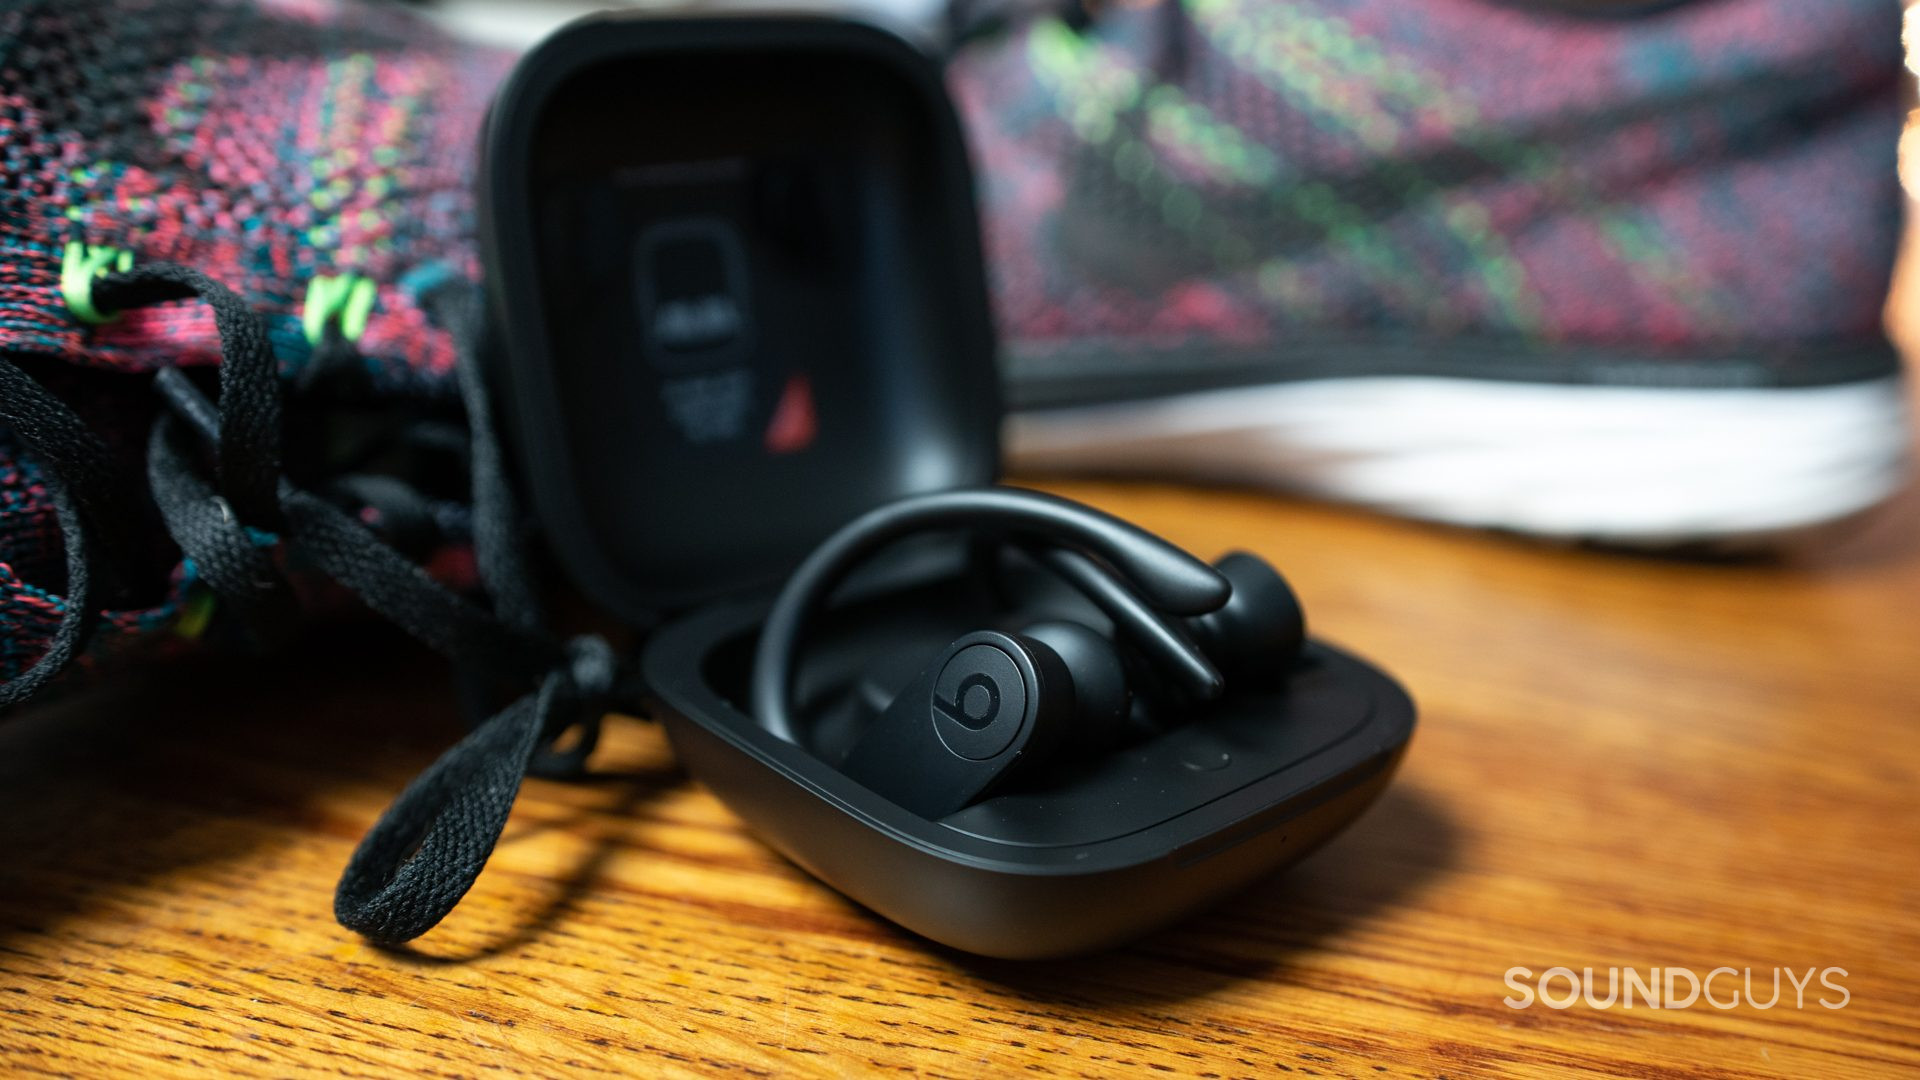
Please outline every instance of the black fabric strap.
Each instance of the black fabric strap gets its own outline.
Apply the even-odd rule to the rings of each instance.
[[[294,597],[257,534],[271,534],[409,633],[453,661],[457,669],[532,690],[480,725],[408,787],[358,847],[339,884],[335,908],[341,924],[383,943],[406,941],[437,924],[472,886],[496,844],[527,772],[577,773],[595,744],[599,722],[620,682],[614,652],[601,638],[583,637],[562,645],[543,630],[518,543],[517,517],[481,383],[470,369],[476,320],[470,296],[451,309],[463,342],[462,394],[469,411],[478,559],[496,607],[492,612],[443,587],[346,509],[290,483],[281,473],[282,389],[277,361],[258,315],[225,286],[187,267],[151,264],[96,280],[92,300],[103,312],[196,297],[211,307],[223,350],[217,404],[176,368],[157,372],[154,386],[168,407],[149,435],[147,480],[165,527],[203,581],[253,637],[268,642],[293,621]],[[91,541],[96,535],[129,536],[139,508],[102,442],[67,406],[12,363],[0,357],[0,418],[46,466],[67,557],[66,607],[46,652],[26,671],[0,686],[0,707],[27,698],[80,654],[97,613],[97,562],[121,567],[133,543],[123,540],[104,553]],[[420,503],[392,478],[363,478],[334,487],[335,494],[361,494],[399,509]],[[201,478],[185,434],[190,429],[213,454],[217,484]],[[558,736],[577,727],[579,736],[565,752],[549,749]]]
[[[541,625],[543,616],[533,588],[521,536],[521,515],[510,481],[479,360],[485,326],[477,290],[452,285],[438,290],[432,298],[434,311],[453,336],[464,359],[457,373],[471,438],[469,454],[474,522],[473,537],[477,565],[496,614],[510,624],[525,627]]]
[[[124,582],[118,580],[120,569],[141,565],[136,490],[99,436],[67,405],[10,360],[0,356],[0,423],[4,423],[59,482],[71,504],[74,525],[85,526],[92,541],[93,561],[103,564],[107,572],[94,575],[92,586],[110,604],[124,599]],[[63,532],[70,536],[75,534],[63,523]]]
[[[88,533],[64,481],[55,475],[45,478],[64,539],[67,579],[65,585],[64,608],[58,625],[42,655],[26,670],[0,684],[0,710],[28,700],[75,658],[90,635],[95,620],[93,604]]]
[[[402,554],[426,558],[442,539],[440,529],[426,500],[422,498],[414,487],[394,477],[370,473],[351,473],[334,478],[322,485],[322,490],[333,502],[370,508],[377,516],[377,529],[383,540]]]
[[[492,612],[446,589],[345,509],[291,484],[281,473],[281,392],[278,365],[258,316],[223,285],[184,267],[149,265],[96,281],[93,300],[103,311],[198,296],[212,307],[223,350],[217,406],[177,369],[158,372],[155,386],[174,414],[158,421],[149,444],[149,482],[169,531],[211,589],[258,635],[276,625],[283,582],[247,527],[274,532],[293,550],[465,672],[484,672],[493,680],[536,687],[478,726],[406,789],[359,845],[336,890],[335,914],[343,925],[382,943],[403,942],[427,931],[449,912],[477,879],[499,838],[522,780],[528,772],[578,773],[620,680],[612,648],[596,636],[576,639],[563,647],[543,630],[518,543],[517,517],[481,383],[471,368],[478,322],[471,297],[451,296],[450,316],[462,348],[461,391],[469,412],[477,559],[496,608]],[[84,627],[88,564],[84,522],[67,527],[77,617],[34,671],[64,665]],[[179,444],[179,420],[216,448],[217,488],[194,474],[194,456]],[[361,493],[397,507],[412,502],[397,480],[364,478],[334,487],[335,494]],[[71,442],[86,428],[57,414],[41,425]],[[576,727],[580,734],[564,752],[549,748],[560,735]]]
[[[219,412],[221,417],[218,460],[219,490],[242,520],[262,528],[275,528],[279,521],[277,487],[280,475],[282,411],[277,362],[260,317],[236,293],[196,270],[174,264],[154,263],[99,278],[93,285],[93,303],[104,312],[196,297],[211,307],[221,344]]]
[[[548,674],[537,692],[517,700],[457,743],[407,787],[357,847],[336,889],[335,914],[341,924],[379,943],[396,944],[416,938],[441,921],[470,889],[493,852],[535,752],[569,713],[584,714],[604,709],[615,668],[610,648],[596,637],[575,641],[571,664]]]
[[[481,873],[506,822],[521,781],[538,761],[554,772],[577,773],[596,743],[598,727],[618,680],[612,648],[596,636],[577,639],[564,648],[536,629],[510,626],[436,583],[426,572],[387,546],[354,516],[281,480],[280,499],[289,544],[376,611],[461,666],[540,686],[487,720],[432,765],[385,812],[356,851],[336,890],[335,915],[342,925],[381,943],[398,944],[424,933],[448,914]],[[211,410],[195,388],[176,374],[165,378],[164,393],[177,409],[205,431]],[[582,734],[567,751],[553,752],[542,748],[573,726]]]
[[[429,308],[455,338],[461,356],[468,360],[459,366],[458,375],[470,433],[469,459],[473,512],[473,540],[477,566],[496,615],[508,625],[530,630],[546,622],[534,589],[523,542],[522,517],[510,480],[480,364],[487,324],[481,316],[479,291],[456,284],[441,288],[429,297]],[[578,715],[578,737],[563,750],[549,743],[540,747],[529,761],[528,772],[537,776],[562,779],[580,776],[600,737],[601,716],[588,709]],[[468,701],[484,701],[493,673],[468,667],[461,675]]]
[[[359,520],[322,499],[296,489],[287,490],[283,504],[292,543],[330,577],[353,590],[370,607],[440,654],[461,662],[481,665],[503,677],[519,677],[523,684],[564,663],[563,651],[548,637],[506,626],[484,611],[438,584],[422,569],[385,545]]]
[[[292,590],[267,550],[255,542],[225,499],[195,473],[177,438],[179,425],[172,416],[163,414],[152,428],[148,451],[148,483],[168,532],[205,583],[225,602],[256,648],[266,649],[287,640],[297,618],[297,604]]]

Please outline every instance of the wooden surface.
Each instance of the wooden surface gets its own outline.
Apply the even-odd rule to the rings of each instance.
[[[208,1068],[273,1076],[749,1075],[1104,1076],[1153,1070],[1176,1076],[1457,1076],[1555,1070],[1634,1075],[1892,1075],[1920,1070],[1920,507],[1912,497],[1851,541],[1784,564],[1691,564],[1542,546],[1261,497],[1149,487],[1066,486],[1206,554],[1245,544],[1283,565],[1302,591],[1317,631],[1379,660],[1404,680],[1422,706],[1421,726],[1399,780],[1354,830],[1302,865],[1135,947],[1083,960],[1032,965],[974,960],[912,939],[826,890],[755,842],[713,798],[676,774],[653,728],[615,721],[593,784],[530,783],[493,866],[456,916],[408,953],[381,952],[333,923],[330,889],[355,840],[403,783],[457,733],[440,666],[391,638],[358,630],[326,645],[307,666],[186,664],[0,728],[0,1074],[172,1075]],[[1554,967],[1846,968],[1847,1007],[1789,1009],[1508,1009],[1505,971]]]

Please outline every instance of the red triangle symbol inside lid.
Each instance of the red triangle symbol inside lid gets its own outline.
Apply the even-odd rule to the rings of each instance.
[[[789,454],[803,450],[812,444],[818,432],[817,418],[809,380],[802,374],[795,374],[787,381],[764,435],[764,444],[768,452],[775,454]]]

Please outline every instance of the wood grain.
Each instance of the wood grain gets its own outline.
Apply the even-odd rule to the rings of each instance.
[[[1775,563],[1686,563],[1539,545],[1245,494],[1075,483],[1059,489],[1124,514],[1205,555],[1245,545],[1283,565],[1302,591],[1317,632],[1380,660],[1421,702],[1422,725],[1396,786],[1351,832],[1302,865],[1137,946],[1088,959],[1032,965],[974,960],[912,939],[829,892],[755,842],[713,798],[676,773],[654,728],[616,720],[591,784],[530,782],[490,872],[454,917],[410,952],[384,952],[354,939],[331,921],[330,889],[353,843],[405,781],[458,733],[440,665],[398,640],[358,627],[321,636],[301,664],[180,664],[0,727],[0,1074],[170,1075],[207,1070],[279,1076],[849,1075],[1100,1077],[1144,1070],[1188,1077],[1517,1075],[1544,1071],[1638,1076],[1893,1075],[1920,1071],[1920,500],[1910,497],[1851,539]],[[1629,1009],[1508,1009],[1503,974],[1511,967],[1846,968],[1847,1008]]]

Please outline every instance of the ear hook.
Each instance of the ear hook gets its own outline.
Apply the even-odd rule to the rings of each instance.
[[[1142,602],[1122,581],[1080,550],[1027,541],[1015,543],[1020,550],[1080,591],[1143,651],[1151,655],[1162,670],[1196,701],[1214,701],[1225,691],[1225,681],[1220,671],[1184,630]]]
[[[1098,555],[1123,575],[1152,607],[1173,615],[1198,615],[1220,608],[1231,594],[1231,584],[1218,571],[1166,541],[1106,513],[1054,496],[1007,487],[939,492],[893,502],[868,512],[828,538],[792,574],[767,617],[756,651],[751,690],[752,713],[767,730],[790,742],[799,742],[788,714],[795,649],[806,620],[837,584],[861,561],[895,540],[918,532],[995,525]]]

